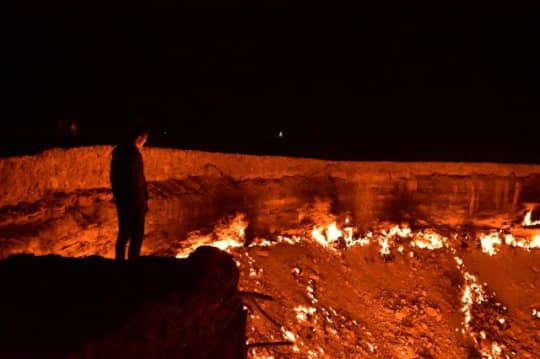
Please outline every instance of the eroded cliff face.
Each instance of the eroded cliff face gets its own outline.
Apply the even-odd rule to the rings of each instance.
[[[209,231],[219,219],[239,213],[245,214],[249,223],[249,235],[265,236],[315,223],[321,208],[339,216],[349,215],[358,227],[366,230],[380,222],[407,223],[412,226],[499,228],[519,220],[525,211],[540,202],[540,166],[520,165],[441,163],[369,163],[337,162],[277,157],[263,157],[148,148],[143,151],[150,194],[149,212],[143,254],[174,255],[179,242],[192,230]],[[90,147],[67,150],[51,150],[35,156],[0,159],[0,257],[17,252],[54,253],[72,256],[99,255],[111,258],[116,232],[116,215],[108,180],[111,147]]]

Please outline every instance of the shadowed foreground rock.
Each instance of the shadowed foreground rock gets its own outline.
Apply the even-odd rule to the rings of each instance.
[[[231,256],[212,247],[200,247],[187,259],[144,257],[137,263],[120,263],[99,257],[67,258],[56,256],[35,257],[30,255],[12,256],[0,262],[0,281],[2,288],[0,299],[0,358],[245,358],[245,314],[237,288],[239,273]]]

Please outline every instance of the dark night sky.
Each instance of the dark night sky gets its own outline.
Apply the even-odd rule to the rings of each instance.
[[[213,150],[304,155],[349,159],[402,159],[404,153],[425,153],[417,159],[497,160],[538,161],[540,61],[538,23],[532,16],[536,8],[506,9],[472,9],[457,2],[437,8],[427,2],[417,2],[413,10],[389,1],[376,8],[359,8],[339,12],[311,3],[295,9],[280,1],[256,7],[250,2],[221,5],[160,0],[148,9],[136,2],[108,4],[76,2],[51,2],[18,8],[4,33],[8,35],[4,47],[8,64],[5,103],[2,109],[4,154],[33,133],[33,141],[42,142],[59,119],[79,120],[85,143],[113,143],[117,131],[134,118],[143,118],[154,127],[153,144]],[[282,129],[286,137],[280,140],[274,136]]]

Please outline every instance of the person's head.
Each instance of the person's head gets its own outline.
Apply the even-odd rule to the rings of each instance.
[[[127,139],[128,139],[128,141],[134,145],[139,149],[143,147],[147,140],[149,133],[149,129],[146,127],[142,126],[138,126],[133,128],[132,128]]]
[[[139,149],[141,149],[147,141],[148,133],[142,133],[136,137],[134,141],[135,146]]]

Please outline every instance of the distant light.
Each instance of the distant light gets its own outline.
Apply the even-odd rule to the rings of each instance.
[[[279,131],[278,137],[281,138],[285,137],[284,136],[284,135],[283,131]]]
[[[167,131],[163,131],[163,135],[167,135],[168,132]]]

